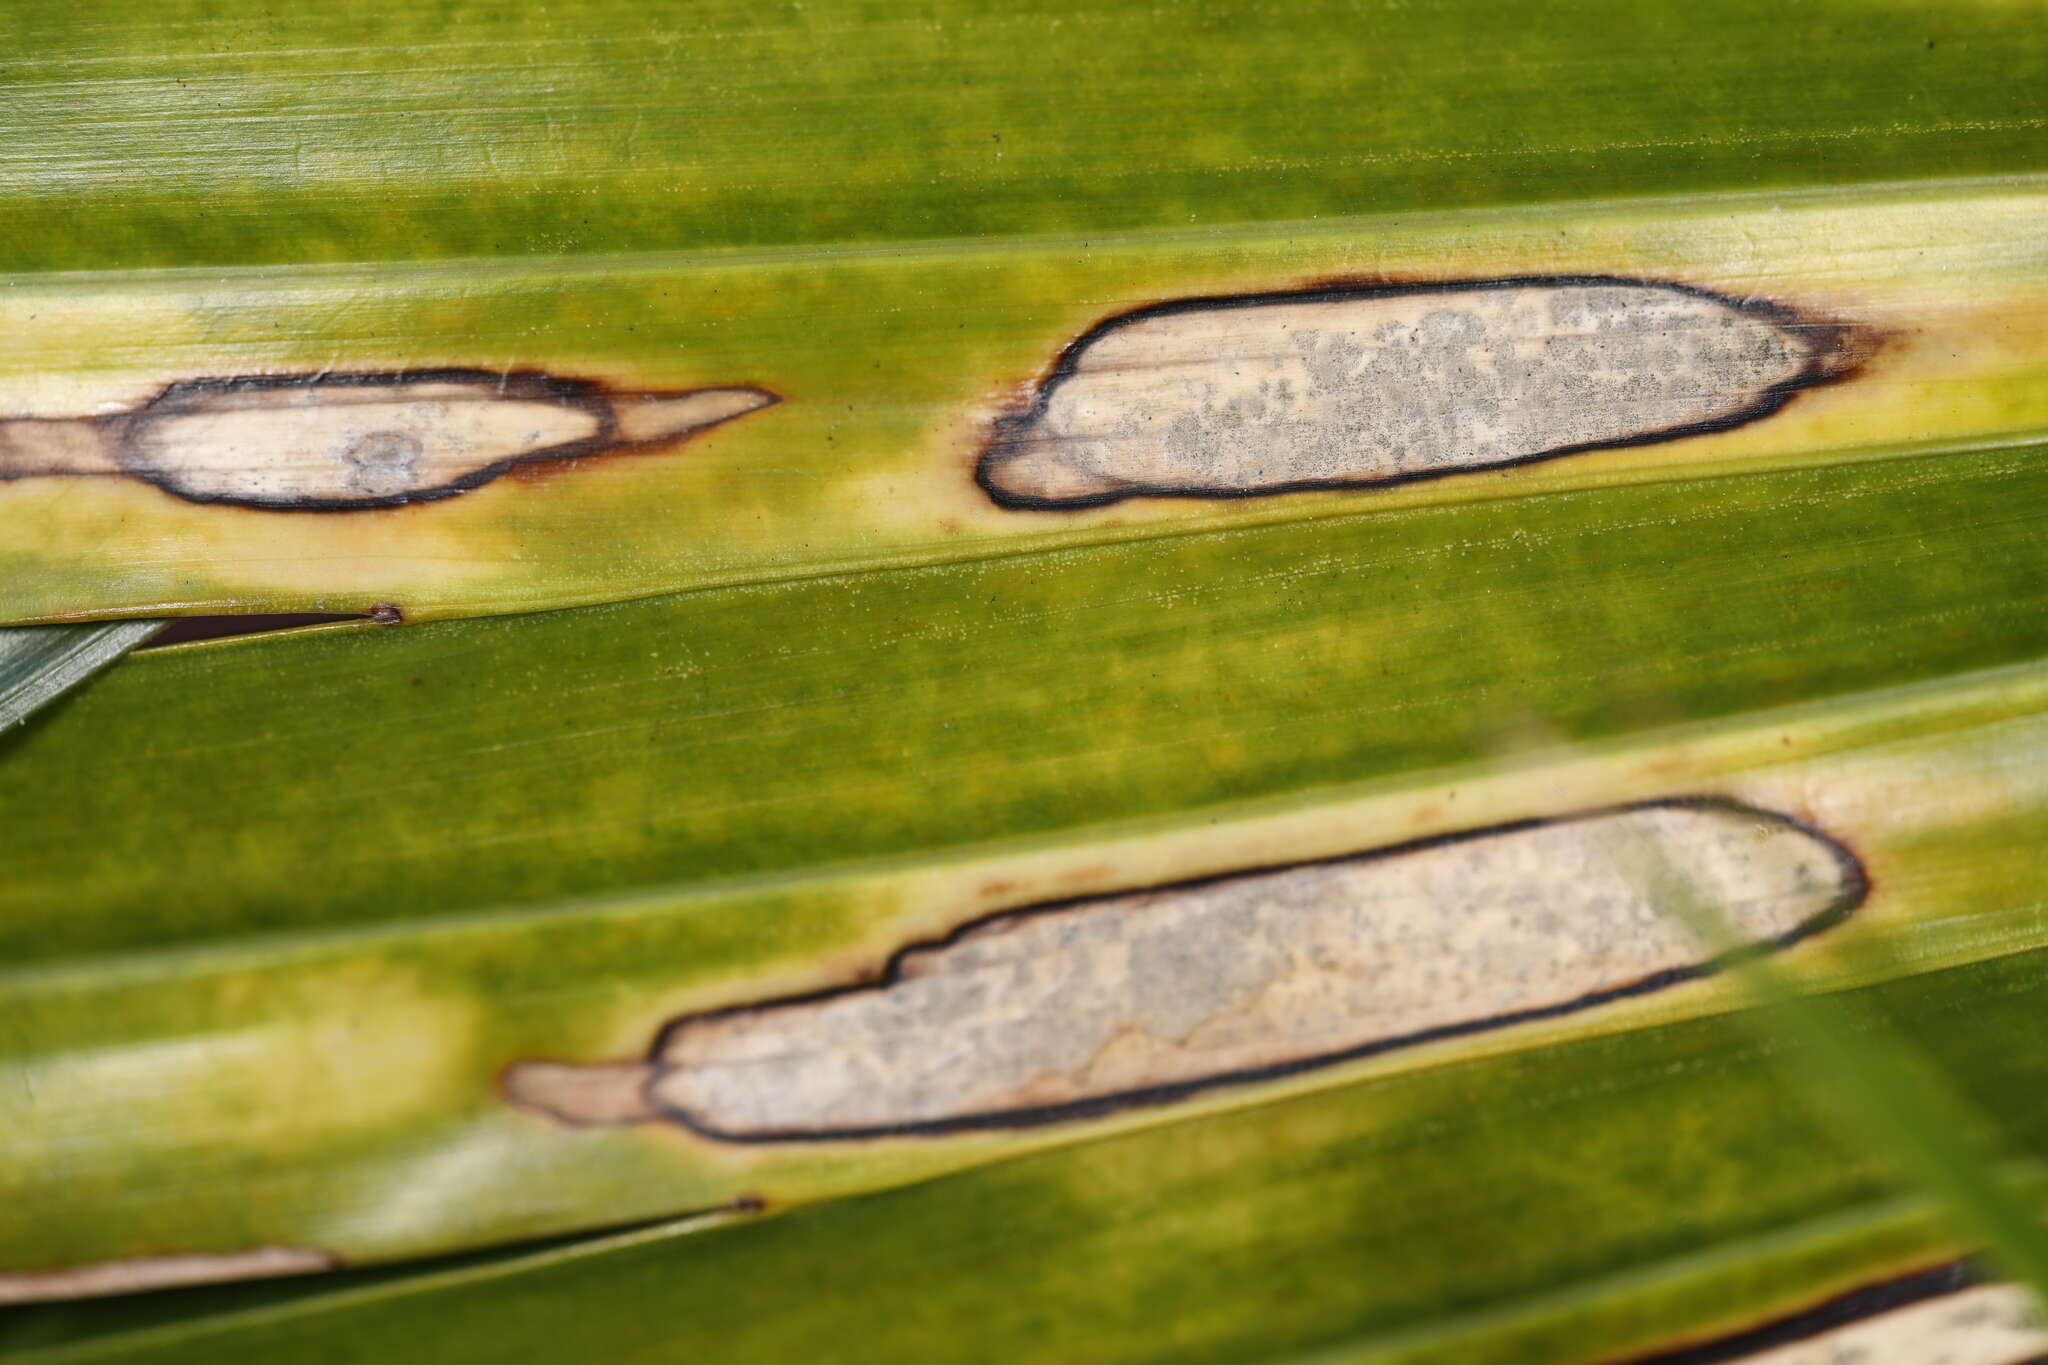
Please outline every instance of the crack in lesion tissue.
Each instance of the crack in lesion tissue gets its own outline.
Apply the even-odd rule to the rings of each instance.
[[[1858,859],[1837,840],[1786,815],[1712,798],[1679,798],[1504,826],[1324,860],[999,912],[893,954],[876,981],[679,1017],[663,1026],[644,1059],[588,1065],[529,1059],[508,1067],[503,1084],[513,1103],[569,1123],[607,1125],[662,1118],[725,1141],[786,1141],[937,1133],[1058,1122],[1300,1072],[1400,1048],[1583,1011],[1710,974],[1719,964],[1658,900],[1673,885],[1714,909],[1752,951],[1773,951],[1835,924],[1861,901],[1867,885]],[[1662,872],[1645,878],[1645,853]]]
[[[1510,466],[1586,450],[1667,441],[1768,417],[1802,388],[1844,376],[1857,361],[1850,328],[1803,318],[1784,306],[1673,283],[1605,277],[1531,277],[1179,300],[1110,319],[1068,346],[1024,413],[1000,418],[977,466],[977,481],[999,506],[1021,509],[1075,509],[1140,497],[1245,497],[1311,489],[1374,486]]]
[[[246,376],[179,381],[132,410],[88,417],[27,416],[0,420],[0,479],[103,476],[134,478],[191,502],[276,510],[344,512],[440,500],[486,483],[521,465],[667,447],[778,401],[774,393],[751,387],[622,392],[593,381],[532,372],[493,373],[464,369]]]

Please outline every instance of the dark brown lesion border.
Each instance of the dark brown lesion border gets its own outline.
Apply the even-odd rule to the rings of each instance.
[[[285,373],[175,380],[139,408],[91,420],[112,436],[118,458],[126,473],[185,501],[202,505],[226,505],[271,510],[324,512],[370,510],[445,499],[490,482],[521,465],[547,460],[572,460],[609,451],[618,444],[609,387],[595,380],[562,377],[536,370],[497,372],[461,367],[436,367],[393,371]],[[549,403],[590,414],[598,423],[598,431],[589,438],[503,459],[442,484],[382,497],[272,500],[198,495],[177,487],[174,478],[138,457],[136,435],[147,422],[200,406],[208,397],[257,392],[384,387],[420,383],[455,383],[491,386],[500,399]]]
[[[1135,498],[1239,500],[1318,491],[1377,489],[1524,466],[1592,451],[1643,446],[1725,431],[1772,416],[1804,390],[1846,379],[1861,367],[1884,338],[1874,329],[1811,317],[1789,304],[1758,297],[1738,297],[1682,281],[1600,274],[1532,274],[1425,281],[1326,282],[1299,289],[1179,298],[1141,306],[1106,317],[1069,342],[1034,386],[1028,406],[997,417],[974,466],[974,481],[994,504],[1007,510],[1071,512],[1103,507]],[[1044,415],[1054,392],[1075,376],[1081,354],[1107,334],[1137,322],[1195,312],[1232,310],[1289,303],[1347,302],[1421,294],[1571,286],[1620,286],[1657,289],[1730,307],[1809,342],[1809,359],[1797,375],[1763,389],[1752,403],[1721,417],[1619,437],[1557,447],[1493,462],[1420,470],[1369,479],[1300,479],[1251,488],[1193,485],[1173,487],[1133,486],[1068,497],[1042,497],[1004,489],[992,471],[1023,452],[1028,428]]]
[[[1851,1289],[1797,1312],[1724,1336],[1625,1358],[1614,1365],[1731,1365],[1761,1352],[1796,1343],[1894,1311],[1972,1289],[1988,1282],[1976,1262],[1964,1258]],[[2048,1357],[2035,1357],[2021,1365],[2035,1365]]]

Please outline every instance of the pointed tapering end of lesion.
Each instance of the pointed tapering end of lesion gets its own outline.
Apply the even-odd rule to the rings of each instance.
[[[1799,318],[1782,324],[1787,332],[1799,338],[1806,348],[1808,369],[1798,382],[1798,388],[1834,383],[1856,374],[1876,353],[1897,337],[1898,332],[1870,325]]]
[[[778,395],[755,387],[728,387],[669,393],[652,393],[617,397],[612,401],[616,434],[621,443],[644,446],[671,443],[780,402]]]
[[[574,1126],[624,1126],[657,1118],[644,1093],[656,1069],[646,1061],[580,1065],[538,1060],[517,1062],[505,1069],[500,1081],[506,1099],[516,1107]]]
[[[88,419],[0,419],[0,481],[39,476],[93,474],[118,475],[124,472],[103,429]]]

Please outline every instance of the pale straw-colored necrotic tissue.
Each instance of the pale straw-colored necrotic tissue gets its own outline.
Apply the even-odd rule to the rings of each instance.
[[[1664,899],[1680,892],[1713,908],[1746,943],[1769,949],[1831,923],[1863,895],[1856,859],[1835,841],[1784,817],[1721,802],[1676,801],[1483,831],[1420,845],[1003,913],[898,954],[880,983],[681,1018],[664,1029],[646,1062],[580,1067],[533,1061],[512,1068],[507,1085],[516,1102],[573,1121],[611,1123],[663,1114],[713,1136],[760,1140],[926,1131],[1050,1121],[1322,1065],[1393,1048],[1588,1008],[1698,976],[1711,961]]]
[[[490,480],[517,465],[669,444],[773,403],[775,396],[752,387],[618,394],[590,382],[530,373],[497,376],[470,370],[201,379],[171,385],[135,410],[100,417],[0,419],[0,479],[90,475],[135,477],[191,501],[261,508],[346,511],[445,498]]]
[[[1308,488],[1374,484],[1493,468],[1589,448],[1663,440],[1765,416],[1800,386],[1837,373],[1842,329],[1801,323],[1782,308],[1660,282],[1586,279],[1480,281],[1434,287],[1344,289],[1178,302],[1112,319],[1069,347],[1025,414],[1002,419],[978,466],[980,483],[1001,505],[1051,508],[1096,505],[1134,496],[1244,496]]]

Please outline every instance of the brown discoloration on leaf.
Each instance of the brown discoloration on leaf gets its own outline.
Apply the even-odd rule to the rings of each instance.
[[[654,1067],[646,1062],[582,1066],[527,1060],[506,1068],[500,1086],[507,1099],[516,1106],[575,1126],[612,1126],[629,1124],[660,1117],[647,1101],[643,1090],[654,1074]]]
[[[508,1093],[521,1103],[579,1123],[634,1121],[659,1113],[709,1137],[735,1141],[789,1141],[938,1133],[1073,1120],[1596,1007],[1714,973],[1679,918],[1661,912],[1632,870],[1645,844],[1695,893],[1717,908],[1757,952],[1777,949],[1839,921],[1868,890],[1861,864],[1840,842],[1787,816],[1712,799],[1687,798],[1483,829],[1326,860],[1253,870],[1147,890],[1050,902],[990,915],[894,953],[874,981],[678,1018],[663,1027],[644,1063],[578,1068],[523,1062],[508,1073]]]
[[[384,373],[333,373],[205,378],[174,383],[132,411],[94,418],[0,420],[0,479],[88,475],[133,477],[189,501],[274,510],[333,512],[392,507],[450,497],[522,467],[538,464],[564,466],[594,455],[665,447],[779,400],[767,390],[745,387],[669,392],[623,392],[596,381],[529,372],[498,374],[466,369],[418,369]]]
[[[1578,452],[1666,441],[1728,429],[1767,417],[1804,389],[1840,379],[1859,366],[1876,339],[1845,324],[1816,320],[1783,305],[1670,282],[1598,276],[1532,276],[1428,283],[1349,282],[1290,292],[1176,300],[1110,318],[1068,346],[1023,411],[1000,419],[976,466],[976,480],[998,505],[1017,509],[1078,509],[1139,497],[1239,498],[1313,489],[1372,487],[1510,467]]]
[[[262,1247],[240,1252],[209,1254],[180,1254],[130,1258],[47,1270],[0,1273],[0,1305],[105,1296],[194,1285],[309,1273],[340,1268],[340,1258],[321,1250],[290,1247]]]

